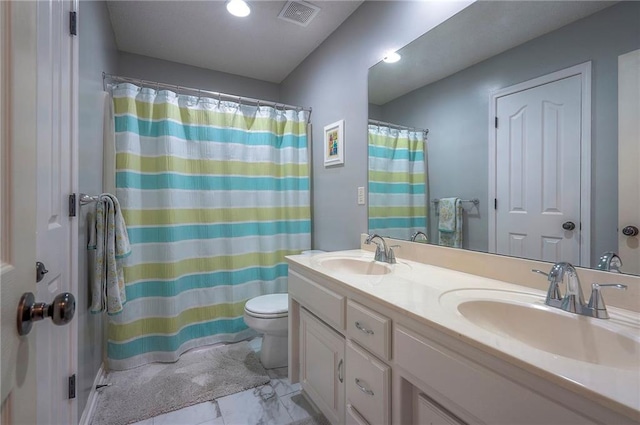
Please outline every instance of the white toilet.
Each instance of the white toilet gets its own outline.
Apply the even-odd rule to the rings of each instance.
[[[288,356],[288,294],[282,293],[259,296],[251,299],[245,304],[244,313],[244,320],[247,325],[258,332],[263,334],[262,346],[260,356],[260,360],[263,366],[267,369],[278,368],[287,366]]]

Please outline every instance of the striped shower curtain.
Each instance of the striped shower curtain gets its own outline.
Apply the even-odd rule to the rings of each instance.
[[[156,361],[174,361],[187,349],[217,342],[234,342],[253,335],[242,319],[244,303],[250,298],[260,295],[287,292],[287,265],[283,257],[310,248],[310,182],[307,145],[307,112],[258,107],[143,88],[121,83],[113,89],[116,147],[116,191],[128,229],[132,252],[124,268],[127,301],[121,314],[109,317],[107,352],[109,368],[121,370]]]
[[[382,236],[408,240],[415,231],[427,232],[427,210],[425,190],[426,186],[425,167],[425,146],[424,133],[390,128],[386,126],[368,125],[369,188],[369,219],[368,228],[370,234],[376,233]]]

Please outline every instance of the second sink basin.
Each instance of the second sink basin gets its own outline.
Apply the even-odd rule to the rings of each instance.
[[[530,346],[549,353],[581,361],[604,366],[628,369],[640,368],[640,344],[637,331],[606,320],[590,318],[561,311],[544,305],[543,299],[532,294],[502,291],[462,290],[449,292],[441,297],[441,304],[446,304],[456,308],[460,315],[474,325],[501,336],[517,340]]]
[[[318,264],[329,271],[340,273],[368,275],[382,275],[390,273],[392,270],[390,266],[384,263],[361,258],[352,258],[348,257],[334,258],[319,259]]]

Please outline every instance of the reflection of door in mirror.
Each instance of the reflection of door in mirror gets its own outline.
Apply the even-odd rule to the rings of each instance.
[[[590,63],[554,73],[501,90],[492,95],[491,105],[495,105],[495,123],[491,131],[490,142],[496,145],[488,150],[495,156],[495,169],[490,167],[490,191],[495,190],[494,211],[490,211],[490,233],[490,245],[496,253],[551,262],[566,261],[580,265],[581,243],[581,152],[588,149],[590,138],[582,132],[583,118],[580,111],[589,110],[589,95],[583,96],[583,79],[590,69]],[[590,182],[586,179],[583,189],[590,187]]]
[[[640,50],[636,50],[618,57],[618,87],[619,135],[618,150],[619,172],[619,214],[618,227],[619,255],[624,259],[623,270],[627,273],[640,274],[640,236],[627,236],[622,233],[623,229],[628,226],[634,226],[640,229],[640,173],[638,165],[640,161],[640,118]]]

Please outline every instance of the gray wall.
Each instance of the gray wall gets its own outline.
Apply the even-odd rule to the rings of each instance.
[[[117,71],[117,50],[105,1],[81,1],[79,7],[79,130],[79,192],[90,194],[98,194],[102,192],[102,130],[103,124],[102,71],[110,73]],[[78,418],[83,413],[93,382],[102,362],[103,340],[103,325],[102,316],[89,313],[89,269],[93,262],[87,251],[87,212],[94,209],[93,205],[80,208],[79,221],[79,249],[78,254],[79,282],[77,298],[78,344],[77,396],[78,400]]]
[[[429,128],[429,184],[432,198],[455,195],[465,198],[477,197],[481,199],[480,209],[470,209],[465,237],[469,248],[486,251],[488,247],[487,199],[488,195],[488,112],[490,91],[506,87],[580,63],[592,61],[592,227],[592,264],[604,251],[617,249],[617,59],[619,55],[640,48],[640,2],[627,2],[616,5],[473,66],[449,77],[416,90],[382,106],[382,120],[413,126]]]
[[[119,52],[119,62],[118,75],[166,83],[248,97],[274,101],[280,101],[279,85],[264,81],[206,69],[130,53]]]
[[[313,220],[314,248],[328,250],[359,248],[360,234],[367,231],[367,206],[357,205],[357,186],[367,187],[367,73],[369,68],[379,61],[385,51],[398,49],[443,21],[469,4],[469,2],[410,2],[377,1],[364,3],[326,40],[293,71],[281,84],[281,100],[286,103],[313,107],[312,119],[313,127]],[[323,164],[323,127],[340,119],[345,119],[345,166],[325,168]]]

